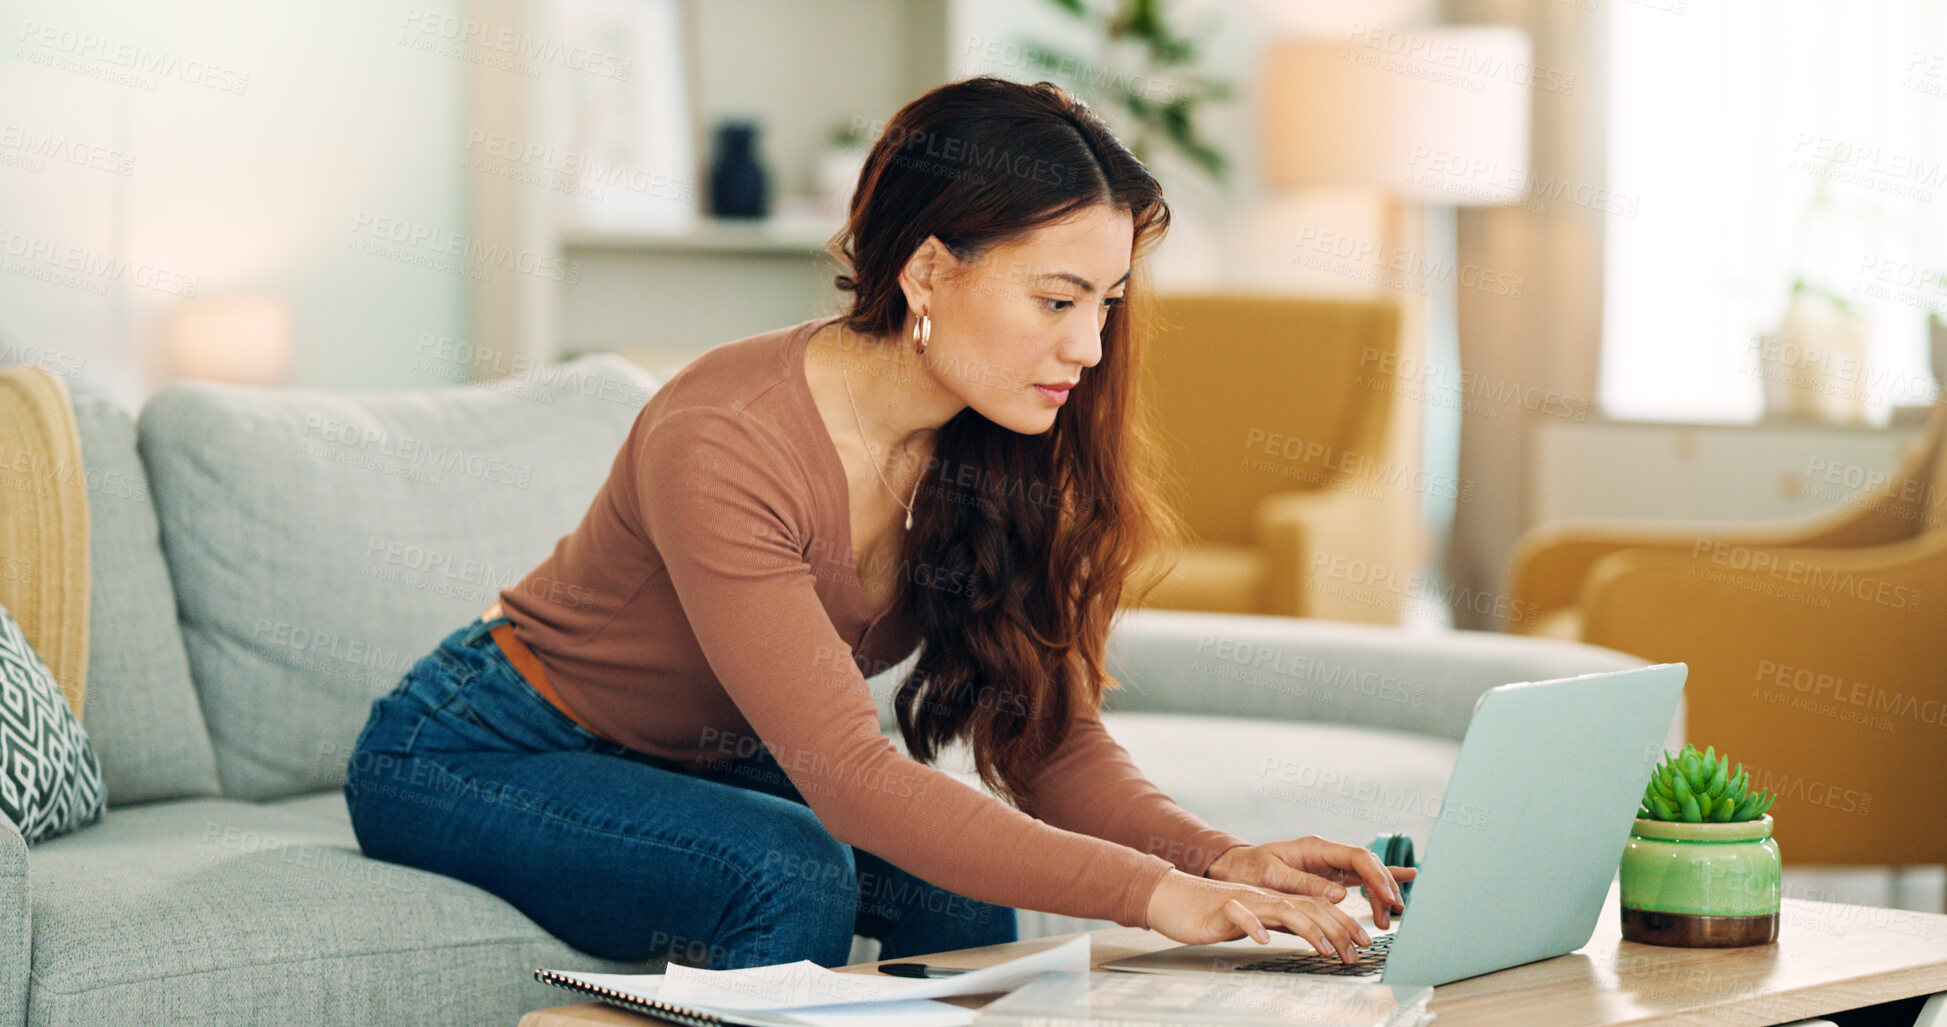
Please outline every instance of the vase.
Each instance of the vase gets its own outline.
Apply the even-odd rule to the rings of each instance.
[[[1761,378],[1764,414],[1768,418],[1857,426],[1873,424],[1876,416],[1888,413],[1885,397],[1875,395],[1867,386],[1868,324],[1864,318],[1819,295],[1794,295],[1780,329],[1757,340],[1757,371]]]
[[[1765,944],[1777,940],[1783,868],[1779,848],[1771,836],[1773,821],[1768,815],[1755,820],[1729,823],[1696,823],[1635,820],[1620,866],[1622,933],[1625,940],[1666,946],[1729,947]]]
[[[757,126],[753,122],[731,121],[719,125],[711,174],[710,206],[713,217],[760,218],[768,214],[768,179],[765,170],[756,158]]]

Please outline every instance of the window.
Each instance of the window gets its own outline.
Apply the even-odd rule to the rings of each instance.
[[[1851,364],[1814,356],[1828,380],[1853,383],[1872,423],[1883,423],[1893,405],[1930,403],[1935,392],[1927,358],[1927,310],[1947,308],[1947,183],[1947,5],[1921,0],[1847,4],[1831,0],[1609,0],[1609,186],[1620,195],[1639,197],[1635,216],[1608,221],[1601,405],[1612,418],[1755,421],[1763,408],[1760,339],[1779,326],[1794,278],[1853,307],[1866,323],[1864,352]],[[1770,353],[1789,364],[1809,358],[1774,344]]]

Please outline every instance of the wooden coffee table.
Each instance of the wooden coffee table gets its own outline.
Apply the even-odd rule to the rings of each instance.
[[[1773,1025],[1912,997],[1947,993],[1947,916],[1834,903],[1784,899],[1778,943],[1743,949],[1676,949],[1622,942],[1617,902],[1613,889],[1591,942],[1576,953],[1440,986],[1430,1003],[1439,1027],[1499,1027],[1511,1023],[1552,1027],[1636,1024]],[[644,1026],[661,1021],[597,1003],[543,1009],[525,1015],[519,1027],[585,1027],[599,1024]],[[1113,928],[1091,933],[1091,961],[1095,964],[1176,944],[1159,933],[1131,928]],[[931,955],[925,962],[974,969],[1037,951],[1076,936],[1065,935]],[[874,973],[877,962],[840,968],[847,972]],[[975,997],[961,1003],[976,1006],[990,1000]]]

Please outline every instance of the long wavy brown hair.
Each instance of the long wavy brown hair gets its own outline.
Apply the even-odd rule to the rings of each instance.
[[[937,87],[906,105],[888,122],[868,155],[843,228],[827,249],[847,269],[834,282],[853,296],[843,327],[871,338],[903,339],[909,310],[897,276],[926,237],[936,237],[961,261],[976,261],[993,247],[1100,203],[1131,213],[1134,225],[1133,264],[1123,303],[1106,314],[1100,362],[1086,373],[1045,434],[1017,434],[966,408],[940,428],[904,550],[900,597],[921,637],[920,658],[895,695],[895,712],[908,752],[929,763],[950,743],[968,736],[982,783],[1023,809],[1027,785],[1060,747],[1078,710],[1097,710],[1108,686],[1103,654],[1113,615],[1125,597],[1137,603],[1167,571],[1182,537],[1182,524],[1159,495],[1160,463],[1138,395],[1149,292],[1141,261],[1166,232],[1170,215],[1156,180],[1088,107],[1052,82],[1028,85],[983,75]]]

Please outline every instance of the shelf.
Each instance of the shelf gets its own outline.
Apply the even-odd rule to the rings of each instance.
[[[1886,424],[1846,424],[1805,417],[1772,417],[1751,421],[1726,421],[1660,420],[1633,418],[1610,418],[1591,412],[1585,421],[1574,422],[1574,426],[1666,432],[1671,431],[1746,433],[1851,434],[1870,436],[1909,436],[1925,425],[1933,407],[1920,405],[1895,405]]]
[[[723,219],[701,219],[688,227],[634,230],[581,226],[564,226],[560,241],[564,250],[681,252],[750,253],[800,256],[821,254],[829,238],[842,228],[842,222],[835,217],[801,214],[782,214],[768,218],[746,221]]]

